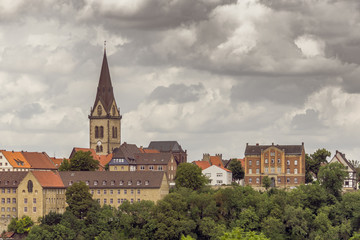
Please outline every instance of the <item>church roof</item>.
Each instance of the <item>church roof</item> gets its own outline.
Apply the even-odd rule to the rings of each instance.
[[[106,113],[110,112],[113,101],[115,101],[112,84],[111,81],[109,69],[107,60],[106,51],[104,51],[103,61],[99,80],[96,97],[94,104],[93,111],[94,111],[99,101],[100,101],[105,109]]]
[[[156,149],[160,151],[161,152],[171,152],[169,151],[176,152],[184,152],[180,145],[179,145],[177,141],[153,141],[149,143],[148,149]]]

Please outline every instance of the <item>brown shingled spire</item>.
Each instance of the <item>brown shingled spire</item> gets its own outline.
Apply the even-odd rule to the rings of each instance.
[[[115,98],[114,99],[113,89],[110,76],[106,53],[106,48],[104,48],[104,53],[102,66],[98,85],[96,98],[95,100],[93,109],[95,109],[96,105],[97,105],[98,101],[101,101],[105,109],[106,113],[109,113],[111,109],[111,106]]]

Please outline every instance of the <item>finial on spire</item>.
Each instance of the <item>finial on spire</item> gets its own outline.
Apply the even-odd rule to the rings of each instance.
[[[104,51],[106,51],[106,39],[104,42]]]

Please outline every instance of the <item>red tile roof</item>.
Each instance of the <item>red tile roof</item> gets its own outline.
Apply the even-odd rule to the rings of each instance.
[[[228,172],[232,172],[232,171],[226,168],[219,166],[218,167]]]
[[[160,153],[160,151],[156,149],[145,149],[141,147],[142,148],[139,148],[142,153]]]
[[[210,156],[210,159],[211,165],[215,165],[220,167],[224,167],[223,164],[222,160],[221,160],[220,156]]]
[[[64,159],[65,158],[60,158],[50,157],[50,158],[56,167],[59,168],[62,163]]]
[[[1,151],[4,156],[14,168],[31,168],[30,164],[28,162],[22,154],[21,152],[17,152],[1,150]]]
[[[58,172],[48,171],[32,171],[31,173],[33,174],[43,188],[63,188],[65,187],[61,178]]]
[[[211,166],[209,162],[205,161],[194,161],[193,163],[195,164],[203,170]]]
[[[22,152],[22,154],[25,158],[28,163],[30,164],[32,169],[52,169],[54,170],[58,168],[53,164],[53,163],[50,158],[46,153],[32,152]]]
[[[100,169],[98,170],[104,170],[105,165],[109,163],[111,160],[113,156],[112,152],[111,154],[105,155],[98,155],[98,159],[96,160],[98,160],[100,164]]]

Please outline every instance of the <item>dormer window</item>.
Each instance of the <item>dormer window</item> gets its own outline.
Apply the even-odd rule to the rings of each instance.
[[[9,185],[9,181],[7,181],[6,180],[5,185]]]
[[[87,185],[89,185],[89,181],[87,179],[86,184]]]
[[[95,180],[94,183],[95,186],[98,185],[98,181]]]
[[[105,179],[102,183],[102,185],[106,185],[107,183],[107,181]]]
[[[149,185],[149,181],[147,179],[145,182],[145,185]]]
[[[119,184],[119,185],[123,185],[124,183],[125,182],[121,180]]]
[[[73,181],[70,181],[69,184],[70,187],[73,183]]]
[[[137,185],[141,185],[141,181],[139,179],[137,182]]]
[[[128,185],[132,185],[132,181],[128,181]]]
[[[113,179],[111,182],[111,185],[115,185],[115,181]]]

